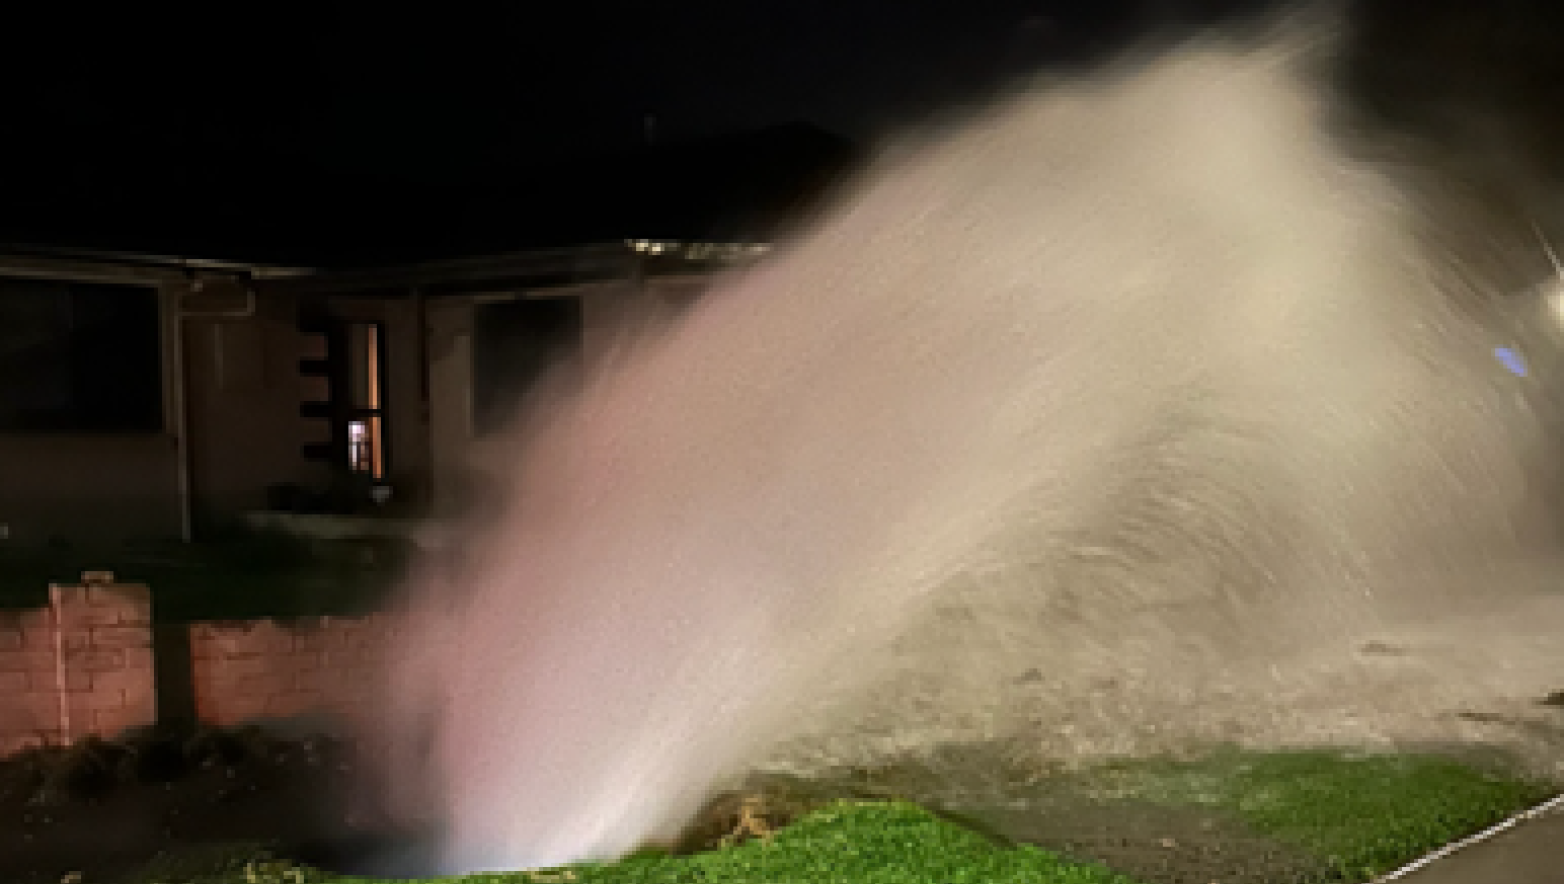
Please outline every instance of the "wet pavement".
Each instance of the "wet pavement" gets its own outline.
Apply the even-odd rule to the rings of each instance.
[[[1564,884],[1564,808],[1556,808],[1551,811],[1433,862],[1422,868],[1394,879],[1395,884]]]

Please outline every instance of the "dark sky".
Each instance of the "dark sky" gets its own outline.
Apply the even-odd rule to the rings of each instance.
[[[889,0],[692,0],[663,4],[618,0],[405,5],[359,0],[210,1],[203,4],[6,4],[0,7],[0,241],[279,260],[381,261],[380,254],[449,254],[526,214],[536,229],[491,241],[538,244],[571,234],[555,218],[564,210],[582,215],[581,235],[665,235],[652,213],[669,207],[699,210],[700,199],[674,193],[572,196],[579,180],[612,191],[595,169],[622,166],[625,151],[802,121],[861,142],[919,113],[970,97],[1047,58],[1088,52],[1135,10],[1192,0],[989,0],[917,4]],[[617,213],[642,213],[593,228],[587,222]],[[579,164],[561,176],[550,170],[562,159]],[[755,177],[740,158],[732,175]],[[1201,7],[1247,0],[1193,0]]]
[[[427,178],[469,178],[533,156],[609,149],[638,143],[651,114],[659,138],[670,140],[803,119],[852,136],[865,136],[913,111],[966,95],[1048,54],[1088,47],[1133,4],[1123,0],[987,0],[983,2],[906,3],[895,0],[692,0],[669,5],[618,0],[573,3],[407,4],[326,0],[304,3],[236,3],[225,0],[186,8],[127,2],[88,12],[77,5],[47,3],[0,15],[0,46],[7,112],[39,144],[77,139],[177,151],[209,146],[239,156],[282,153],[337,167]]]
[[[77,224],[101,219],[119,231],[148,227],[147,218],[183,215],[186,230],[228,230],[232,241],[314,220],[314,241],[326,244],[363,225],[365,240],[422,237],[398,212],[432,230],[440,223],[429,189],[533,187],[549,159],[607,156],[645,144],[649,116],[659,145],[801,120],[870,144],[886,128],[972,98],[1023,73],[1063,61],[1092,59],[1137,37],[1289,0],[692,0],[660,4],[619,0],[407,5],[359,0],[208,1],[202,4],[4,4],[0,9],[0,240],[71,239]],[[1564,158],[1564,127],[1553,109],[1564,86],[1564,4],[1543,0],[1340,0],[1358,9],[1371,37],[1356,66],[1378,105],[1448,127],[1447,98],[1458,95],[1471,106],[1515,105],[1540,156]],[[356,182],[332,197],[318,196],[338,181]],[[202,241],[165,237],[159,241],[206,249]]]

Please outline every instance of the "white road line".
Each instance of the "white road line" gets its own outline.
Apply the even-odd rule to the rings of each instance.
[[[1486,841],[1524,822],[1564,809],[1564,793],[1541,804],[1516,814],[1497,824],[1472,836],[1446,845],[1396,870],[1373,880],[1368,884],[1387,884],[1401,879],[1467,848]]]

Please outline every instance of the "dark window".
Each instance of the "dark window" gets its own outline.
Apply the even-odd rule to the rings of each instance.
[[[473,364],[472,405],[475,432],[486,433],[502,427],[534,385],[553,362],[579,348],[582,334],[581,299],[573,298],[530,298],[476,305],[473,321],[472,354]]]
[[[0,277],[0,432],[157,432],[163,429],[163,392],[158,291],[149,287]]]

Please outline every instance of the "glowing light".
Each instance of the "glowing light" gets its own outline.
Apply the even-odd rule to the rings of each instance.
[[[1527,370],[1524,360],[1517,352],[1510,348],[1501,347],[1495,349],[1495,355],[1506,368],[1514,374],[1521,377],[1527,376]]]
[[[632,250],[640,254],[673,256],[691,260],[742,261],[758,258],[769,250],[769,245],[761,243],[681,242],[675,241],[627,240],[626,245]]]

